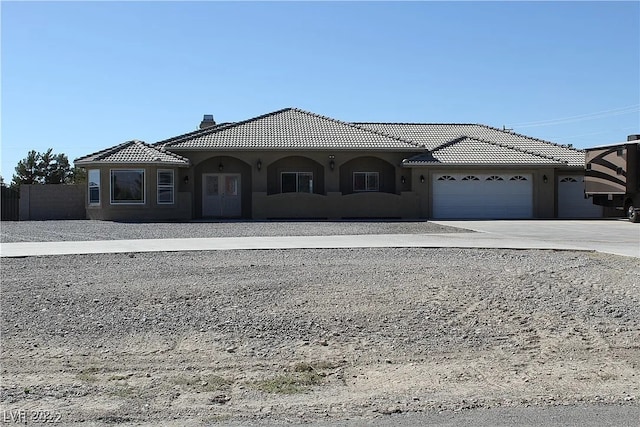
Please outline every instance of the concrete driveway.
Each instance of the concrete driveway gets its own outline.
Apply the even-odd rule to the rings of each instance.
[[[582,220],[486,220],[470,221],[466,220],[432,221],[437,224],[464,228],[494,236],[501,236],[526,240],[535,240],[558,244],[563,244],[601,252],[640,258],[640,224],[634,224],[625,219],[614,219]]]
[[[447,247],[472,248],[529,249],[582,250],[596,251],[640,258],[640,224],[633,224],[625,220],[541,220],[433,221],[434,223],[476,231],[479,233],[438,233],[343,235],[305,236],[276,236],[189,238],[82,241],[0,243],[0,257],[8,257],[105,253],[150,252],[201,250],[324,248],[399,247],[423,247],[428,248]]]

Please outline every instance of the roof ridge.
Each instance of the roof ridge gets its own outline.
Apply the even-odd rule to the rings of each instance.
[[[467,126],[472,125],[480,125],[477,123],[468,123],[446,122],[350,122],[356,124],[365,124],[363,125],[369,124],[392,125],[431,125],[429,126],[438,125],[450,126],[453,125],[463,125]]]
[[[139,140],[133,139],[135,140],[129,140],[108,148],[91,153],[74,159],[74,163],[82,159],[89,157],[99,156],[112,153],[116,151],[134,143]]]
[[[414,147],[421,148],[425,148],[425,144],[419,144],[415,142],[403,139],[399,137],[375,130],[365,128],[357,125],[353,123],[340,120],[327,116],[322,115],[297,108],[292,108],[292,110],[305,114],[312,116],[317,117],[354,128],[370,133],[372,133],[386,137],[398,141],[402,142]]]
[[[166,150],[162,147],[155,147],[143,141],[134,139],[135,140],[129,140],[111,147],[74,159],[74,163],[79,162],[99,162],[106,158],[130,147],[133,146],[139,147],[147,155],[155,160],[162,161],[161,157],[157,154],[162,154],[179,161],[182,162],[190,163],[190,160],[173,152]]]
[[[486,140],[482,138],[472,137],[466,137],[466,138],[486,143],[504,148],[510,149],[539,157],[547,159],[556,161],[564,164],[568,164],[568,161],[566,161],[554,156],[551,156],[525,149],[515,146],[508,144],[490,141]]]
[[[202,135],[225,129],[236,123],[237,122],[224,122],[226,123],[216,124],[216,125],[201,129],[199,129],[176,136],[161,140],[152,144],[153,146],[160,145],[165,146],[183,139],[186,138]]]
[[[154,146],[143,141],[136,141],[136,144],[142,145],[144,149],[149,155],[157,157],[157,152],[165,154],[178,159],[179,160],[190,162],[190,160],[182,156],[167,150],[163,147],[158,148]]]
[[[135,144],[141,146],[145,152],[147,152],[150,156],[155,157],[157,157],[157,151],[161,151],[161,150],[151,146],[143,141],[136,141]]]
[[[465,139],[474,139],[466,135],[461,135],[463,136],[457,137],[440,145],[435,147],[431,150],[428,151],[432,152],[437,151],[441,149],[443,149],[461,141]]]
[[[162,147],[176,143],[183,139],[195,136],[199,136],[217,132],[239,126],[254,121],[258,120],[277,114],[284,112],[288,110],[292,110],[292,108],[285,108],[257,116],[244,120],[236,122],[231,122],[217,126],[213,126],[208,128],[198,130],[162,141],[161,141],[156,144],[164,143]]]
[[[542,139],[518,133],[518,132],[509,131],[488,125],[482,124],[477,124],[480,126],[497,131],[511,135],[513,135],[545,143],[554,146],[579,152],[584,152],[584,150],[577,149],[572,146],[560,144]]]

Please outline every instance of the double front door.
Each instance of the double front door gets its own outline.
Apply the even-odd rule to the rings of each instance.
[[[240,174],[206,173],[202,175],[203,190],[202,191],[202,217],[237,217],[241,216],[241,195]]]

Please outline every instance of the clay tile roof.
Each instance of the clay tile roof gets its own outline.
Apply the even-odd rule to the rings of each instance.
[[[440,146],[431,151],[403,160],[403,166],[414,166],[434,164],[480,165],[492,164],[513,165],[567,165],[567,161],[562,159],[549,156],[521,148],[468,137],[461,137]],[[584,154],[582,159],[584,165]]]
[[[190,166],[190,161],[183,157],[150,145],[142,141],[132,140],[123,143],[92,154],[75,159],[74,164],[79,165],[104,164],[108,163],[113,164],[121,163],[123,164],[142,163],[178,166]]]
[[[213,149],[256,150],[267,149],[271,150],[286,149],[379,150],[404,150],[413,151],[424,148],[419,144],[385,133],[294,108],[284,109],[243,121],[214,127],[190,133],[161,142],[166,149]]]
[[[426,149],[433,150],[459,138],[466,137],[489,142],[502,146],[527,151],[542,156],[560,160],[569,166],[577,166],[584,167],[584,151],[543,140],[480,124],[443,124],[421,123],[354,123],[360,126],[392,135],[424,145]],[[487,158],[487,162],[491,164],[491,159]]]

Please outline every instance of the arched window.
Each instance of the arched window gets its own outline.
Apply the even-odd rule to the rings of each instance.
[[[500,176],[493,175],[486,178],[487,181],[503,181],[504,179]]]
[[[519,175],[517,176],[512,176],[510,179],[510,181],[524,181],[528,180],[524,177]]]
[[[461,179],[464,181],[478,181],[479,179],[479,178],[475,176],[470,175],[469,176],[465,176],[465,177]]]
[[[447,175],[443,175],[445,176],[441,176],[436,180],[440,181],[444,181],[445,180],[450,181],[455,180],[455,178],[451,176]]]

